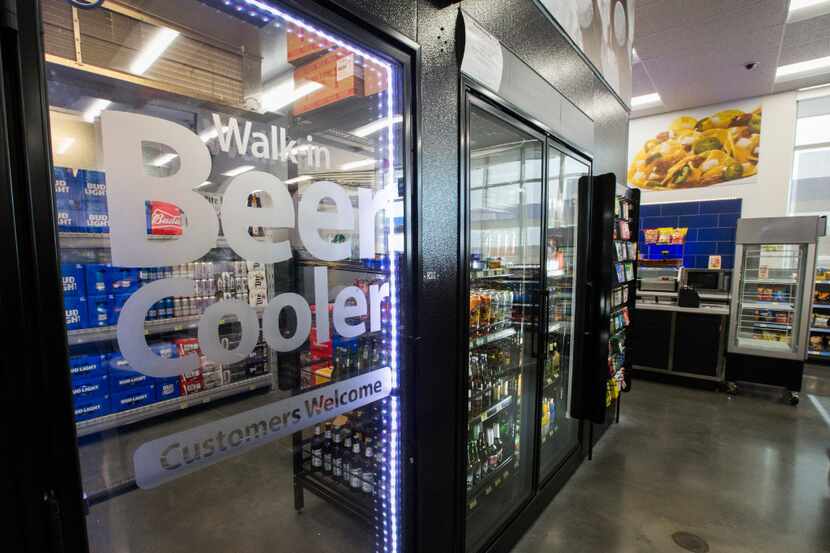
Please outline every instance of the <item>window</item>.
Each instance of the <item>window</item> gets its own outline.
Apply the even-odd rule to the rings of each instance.
[[[793,169],[790,193],[789,214],[794,215],[817,214],[830,213],[830,96],[799,100]]]

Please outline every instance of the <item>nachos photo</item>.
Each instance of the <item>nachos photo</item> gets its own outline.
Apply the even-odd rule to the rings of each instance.
[[[760,107],[750,113],[735,109],[724,110],[698,120],[688,115],[679,116],[670,125],[668,130],[661,132],[645,143],[632,160],[627,177],[630,185],[648,190],[666,190],[709,186],[756,175],[759,156],[761,122],[762,114]]]

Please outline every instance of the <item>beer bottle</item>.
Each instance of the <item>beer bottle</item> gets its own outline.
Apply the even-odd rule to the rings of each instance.
[[[332,470],[332,422],[325,422],[325,429],[323,447],[323,472],[331,474]]]
[[[371,438],[367,437],[365,440],[363,467],[362,492],[370,495],[374,493],[374,464],[372,444]]]
[[[323,440],[321,436],[321,428],[319,424],[315,426],[314,435],[311,441],[311,463],[312,471],[320,471],[322,467],[323,445]]]
[[[343,479],[346,485],[350,485],[351,475],[351,460],[352,438],[352,434],[349,420],[343,427],[343,474],[342,472]]]
[[[354,436],[352,449],[351,464],[351,478],[350,485],[353,490],[359,490],[361,486],[363,474],[361,455],[361,444],[362,438],[360,434],[356,433]]]
[[[338,427],[333,430],[332,457],[332,471],[334,479],[342,479],[343,469],[342,438],[341,429],[342,428]]]

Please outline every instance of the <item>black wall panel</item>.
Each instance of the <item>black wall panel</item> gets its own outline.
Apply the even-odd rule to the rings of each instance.
[[[377,26],[385,27],[403,35],[410,40],[416,40],[417,17],[417,3],[412,0],[330,0],[336,5],[362,19],[369,21]]]

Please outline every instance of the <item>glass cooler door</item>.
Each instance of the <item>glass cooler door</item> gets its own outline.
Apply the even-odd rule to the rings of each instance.
[[[742,247],[738,314],[730,350],[762,356],[796,357],[801,355],[799,339],[805,306],[802,301],[807,248],[807,244],[749,244]]]
[[[541,406],[539,411],[541,444],[539,456],[540,480],[544,481],[578,443],[579,421],[570,417],[570,396],[573,361],[574,311],[578,221],[578,179],[590,172],[587,165],[549,146],[548,160],[547,219],[545,253],[545,277],[547,300],[545,355],[543,363]]]
[[[469,344],[466,467],[467,472],[466,547],[468,551],[477,551],[531,494],[533,427],[530,416],[535,389],[540,313],[540,248],[542,203],[543,141],[499,115],[473,104],[469,117]]]

